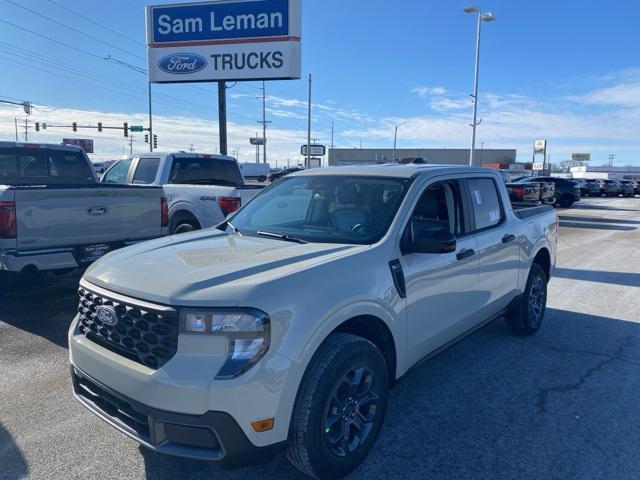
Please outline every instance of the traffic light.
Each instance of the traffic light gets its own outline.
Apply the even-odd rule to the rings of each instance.
[[[154,150],[157,149],[158,143],[158,136],[154,134],[153,137],[153,146]]]
[[[149,141],[149,134],[145,134],[144,140],[146,144],[147,143],[148,145]]]
[[[127,122],[124,122],[123,128],[124,132],[124,137],[128,137],[129,135],[129,126]]]
[[[103,130],[103,126],[102,122],[98,122],[97,127],[98,132],[102,132]]]
[[[39,122],[35,122],[35,131],[38,132],[40,131],[40,124]]]
[[[72,124],[72,128],[74,132],[77,132],[77,122],[73,122]]]

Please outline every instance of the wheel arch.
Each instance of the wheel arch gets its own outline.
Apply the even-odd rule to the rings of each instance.
[[[198,219],[194,213],[187,209],[180,208],[170,213],[170,221],[169,223],[172,229],[174,229],[177,221],[186,221],[193,222],[197,228],[197,229],[201,229],[202,227]]]
[[[543,269],[547,277],[547,282],[550,278],[551,272],[551,255],[549,251],[546,247],[543,247],[538,250],[533,258],[532,264],[535,263],[539,264]]]

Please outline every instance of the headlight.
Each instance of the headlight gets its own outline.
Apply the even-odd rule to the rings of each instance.
[[[180,334],[189,334],[223,336],[229,340],[229,351],[225,363],[217,374],[215,379],[230,379],[238,376],[245,372],[265,355],[269,347],[270,337],[270,319],[266,313],[253,309],[232,309],[228,310],[208,309],[182,309],[180,313]]]

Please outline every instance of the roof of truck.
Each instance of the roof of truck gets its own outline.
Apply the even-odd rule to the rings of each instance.
[[[81,147],[64,144],[52,144],[32,142],[12,142],[0,141],[0,148],[18,148],[41,149],[53,149],[57,150],[78,151],[84,151]]]
[[[417,175],[424,174],[437,174],[441,175],[453,173],[491,173],[496,174],[495,170],[483,168],[458,165],[414,164],[383,164],[379,165],[369,165],[347,166],[308,169],[289,175],[292,176],[323,175],[335,175],[372,176],[402,178],[411,178]]]

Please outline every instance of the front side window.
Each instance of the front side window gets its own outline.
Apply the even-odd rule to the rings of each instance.
[[[503,216],[501,205],[497,188],[493,179],[486,178],[480,179],[473,179],[468,182],[474,214],[476,230],[480,230],[497,225],[502,222]]]
[[[156,177],[159,166],[160,160],[159,158],[140,158],[133,178],[133,184],[148,185],[154,182]]]
[[[132,159],[128,159],[119,162],[105,174],[102,180],[104,183],[123,184],[127,183],[127,177],[130,167],[132,163]]]
[[[242,235],[259,236],[262,232],[283,234],[310,242],[356,244],[371,244],[377,242],[387,231],[409,187],[410,180],[390,178],[319,175],[313,176],[290,177],[271,185],[261,193],[258,198],[239,211],[230,221]]]
[[[415,225],[423,229],[432,227],[437,228],[445,228],[450,231],[453,235],[459,235],[463,233],[462,214],[461,203],[458,183],[454,181],[434,184],[429,186],[421,196],[412,214],[410,226],[412,232]]]

